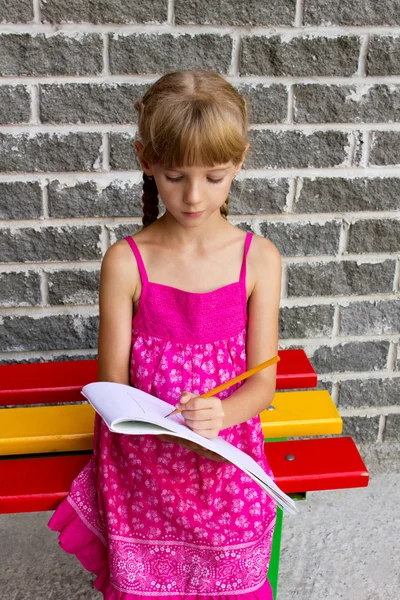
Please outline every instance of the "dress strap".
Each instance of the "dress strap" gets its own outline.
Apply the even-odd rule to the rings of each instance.
[[[147,274],[141,254],[136,243],[130,235],[124,238],[130,246],[134,254],[138,267],[142,283],[143,286],[148,283],[148,278]]]
[[[244,253],[243,258],[240,275],[240,282],[246,282],[246,260],[247,256],[253,236],[253,233],[249,232],[248,231],[245,240]]]

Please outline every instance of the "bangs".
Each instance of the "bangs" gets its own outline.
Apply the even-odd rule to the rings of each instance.
[[[148,139],[143,151],[143,157],[151,164],[159,163],[168,168],[188,166],[200,166],[209,167],[230,162],[236,165],[240,163],[247,144],[246,135],[241,119],[236,106],[227,106],[223,109],[217,106],[206,98],[178,99],[159,110],[154,111],[152,116]]]

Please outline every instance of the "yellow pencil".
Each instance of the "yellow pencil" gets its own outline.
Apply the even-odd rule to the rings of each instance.
[[[280,358],[278,355],[241,374],[228,381],[217,387],[199,396],[199,398],[207,398],[213,396],[218,393],[247,378],[273,364],[278,362]],[[183,410],[178,409],[174,409],[172,412],[165,416],[165,418],[182,411]]]

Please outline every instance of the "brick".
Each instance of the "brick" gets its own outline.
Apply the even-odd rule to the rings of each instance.
[[[400,246],[400,220],[380,219],[376,220],[361,220],[351,225],[349,235],[348,252],[353,253],[384,252],[399,252]]]
[[[254,228],[254,223],[251,221],[242,221],[238,223],[235,223],[235,226],[242,230],[242,231],[255,233]]]
[[[250,123],[270,123],[285,122],[287,119],[288,93],[286,86],[279,84],[266,85],[262,84],[244,84],[246,85],[236,86],[239,92],[246,97],[248,103],[249,119]]]
[[[25,134],[16,135],[6,134],[0,134],[0,171],[36,172],[51,171],[90,171],[99,170],[102,156],[101,152],[102,140],[101,134],[95,133],[81,133],[55,134],[44,133],[35,135]]]
[[[92,75],[101,74],[103,67],[103,42],[101,34],[77,34],[69,35],[62,33],[47,35],[43,34],[6,34],[0,35],[0,74],[6,76],[65,75]]]
[[[15,364],[26,364],[48,362],[62,362],[71,361],[86,360],[97,359],[97,353],[93,351],[85,351],[81,354],[65,354],[53,356],[45,356],[41,355],[35,356],[31,356],[28,358],[23,358],[19,359],[14,355],[9,359],[0,359],[0,365]]]
[[[397,210],[399,205],[398,191],[400,184],[400,179],[392,177],[384,178],[366,178],[346,179],[340,178],[318,178],[312,179],[304,178],[300,180],[299,192],[292,210],[297,213],[349,212],[354,211],[383,211]]]
[[[275,2],[271,3],[260,2],[256,0],[248,0],[245,2],[238,2],[235,0],[224,0],[224,3],[219,0],[208,0],[206,3],[200,0],[196,0],[189,2],[185,0],[175,0],[175,22],[177,25],[188,24],[213,24],[246,26],[247,25],[259,26],[282,25],[294,25],[296,5],[296,0],[282,0],[278,3]]]
[[[136,137],[134,134],[124,133],[111,133],[109,138],[110,158],[110,168],[116,170],[142,170],[133,144]]]
[[[53,315],[34,319],[28,316],[12,317],[4,316],[0,324],[0,346],[5,352],[16,351],[51,350],[59,350],[96,348],[97,344],[98,318],[93,316],[85,317],[77,314],[73,315]]]
[[[41,12],[42,22],[59,23],[75,23],[86,22],[98,24],[113,23],[164,23],[167,19],[167,0],[151,0],[136,2],[132,2],[132,0],[114,0],[111,2],[108,0],[59,0],[56,2],[50,2],[41,0]]]
[[[324,263],[320,262],[301,264],[288,264],[288,297],[342,296],[363,295],[385,293],[391,293],[393,288],[393,282],[395,271],[395,260],[387,260],[376,263],[359,263],[355,261],[345,260],[346,261]]]
[[[371,35],[368,48],[366,72],[367,76],[382,75],[396,75],[400,74],[400,36],[385,36]]]
[[[369,341],[365,342],[350,342],[334,346],[322,346],[313,351],[312,355],[309,357],[317,373],[354,372],[359,372],[375,370],[381,370],[386,368],[389,346],[389,342],[383,341]]]
[[[240,181],[234,180],[231,188],[229,206],[229,214],[235,215],[246,214],[256,215],[257,214],[271,214],[282,213],[286,205],[286,199],[289,192],[289,183],[287,180],[273,179],[245,179]]]
[[[282,339],[295,338],[307,338],[331,336],[333,328],[334,307],[326,305],[310,305],[312,306],[290,307],[283,307],[280,309],[279,326],[279,337]]]
[[[392,131],[386,131],[384,132],[373,132],[371,139],[370,164],[375,165],[400,165],[400,151],[399,147],[400,143],[400,132]]]
[[[179,70],[197,70],[195,69],[212,70],[227,74],[231,63],[232,39],[229,35],[201,34],[193,35],[185,34],[181,35],[163,34],[135,34],[127,35],[115,34],[110,36],[110,69],[112,74],[119,74],[162,73],[177,70],[177,57],[179,57]]]
[[[2,85],[0,88],[0,124],[28,123],[30,119],[30,95],[26,87],[22,85],[10,86],[12,85]]]
[[[390,414],[386,416],[385,425],[383,436],[383,439],[386,443],[387,441],[394,442],[400,442],[400,414]]]
[[[339,391],[338,406],[345,408],[354,408],[382,406],[398,405],[400,394],[400,377],[396,378],[357,380],[358,379],[341,381],[339,387]]]
[[[142,97],[148,87],[144,85],[116,84],[42,84],[40,88],[40,118],[43,123],[131,123],[137,123],[137,115],[134,104],[137,99]]]
[[[97,260],[101,259],[101,252],[99,244],[99,237],[101,233],[101,227],[96,225],[76,227],[69,226],[57,227],[33,228],[27,227],[14,230],[2,229],[0,233],[0,254],[2,262],[33,262],[40,261]]]
[[[32,0],[0,0],[0,23],[27,23],[32,22],[34,17]]]
[[[255,169],[266,168],[301,168],[314,167],[318,168],[340,166],[347,158],[347,150],[349,143],[348,134],[337,131],[320,131],[308,134],[296,131],[249,130],[250,147],[246,162],[246,167]]]
[[[295,105],[294,118],[295,122],[318,123],[345,123],[396,122],[400,122],[400,86],[377,85],[349,86],[308,84],[294,86]]]
[[[340,331],[341,335],[371,335],[375,334],[379,335],[400,333],[400,299],[380,301],[352,303],[348,306],[341,308],[341,320]]]
[[[48,191],[49,213],[51,218],[102,217],[126,217],[142,215],[142,184],[134,184],[130,182],[112,181],[107,185],[98,185],[95,181],[77,182],[73,185],[60,183],[56,180],[49,183]]]
[[[347,25],[351,26],[386,25],[394,26],[396,24],[400,24],[400,4],[398,0],[392,0],[388,2],[385,0],[364,0],[361,2],[358,0],[347,0],[344,2],[340,0],[304,0],[304,24],[309,25]]]
[[[260,227],[261,234],[273,242],[283,256],[333,255],[338,252],[340,232],[340,222],[336,221],[329,221],[323,224],[317,223],[289,223],[261,222]]]
[[[34,306],[40,304],[41,297],[40,288],[40,277],[38,273],[30,271],[28,272],[14,272],[0,273],[0,306],[6,307],[27,306]]]
[[[378,437],[380,416],[343,416],[343,430],[342,435],[352,437],[356,444],[362,444],[376,442]]]
[[[42,217],[43,213],[42,208],[42,191],[39,182],[0,182],[0,219],[34,219]]]
[[[72,304],[76,305],[95,304],[98,302],[98,294],[100,275],[100,271],[89,271],[80,269],[78,270],[66,270],[56,271],[48,274],[49,302],[50,305],[67,305]]]
[[[123,224],[116,226],[106,226],[106,229],[109,231],[111,244],[115,243],[115,242],[124,238],[130,235],[134,235],[134,234],[142,229],[142,225],[131,223],[129,224]]]
[[[243,36],[240,52],[240,75],[281,76],[351,76],[357,72],[360,46],[360,39],[354,36],[339,36],[335,38],[317,37],[295,37],[287,41],[279,36],[275,35],[270,37],[262,36]]]

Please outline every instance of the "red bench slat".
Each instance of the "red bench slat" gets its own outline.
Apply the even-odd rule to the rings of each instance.
[[[347,436],[338,438],[325,438],[305,440],[293,440],[270,443],[266,442],[264,446],[267,459],[275,476],[276,484],[287,493],[351,488],[368,486],[369,477],[367,469],[352,438]],[[294,460],[288,460],[287,456],[294,456]]]
[[[366,487],[368,483],[368,472],[352,439],[347,437],[280,442],[265,442],[265,450],[270,465],[275,475],[276,482],[284,492],[289,493],[360,487]],[[0,460],[0,513],[23,512],[46,510],[53,510],[68,493],[72,481],[89,460],[91,454],[77,454]],[[290,454],[295,456],[294,461],[288,461],[285,457]]]
[[[4,365],[0,366],[0,406],[9,405],[58,403],[63,402],[78,402],[82,400],[80,392],[83,386],[97,380],[97,360],[83,360],[77,361]],[[317,376],[308,358],[302,349],[280,350],[279,355],[281,359],[277,366],[277,389],[290,389],[315,387],[317,383]]]

